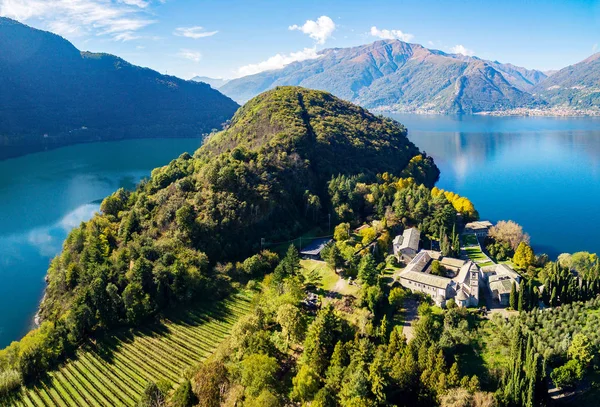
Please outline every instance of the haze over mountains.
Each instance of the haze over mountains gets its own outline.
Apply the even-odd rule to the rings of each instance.
[[[229,79],[216,78],[212,78],[204,76],[196,76],[191,79],[191,80],[197,82],[203,82],[209,84],[213,89],[217,89],[221,87],[230,81]]]
[[[162,75],[150,69],[137,67],[113,55],[81,52],[65,39],[52,33],[37,30],[7,18],[0,18],[0,159],[50,147],[88,141],[151,137],[196,137],[209,132],[231,118],[238,106],[235,102],[205,84]]]
[[[241,103],[266,90],[281,85],[293,85],[328,91],[337,96],[375,110],[439,113],[473,113],[519,109],[545,109],[553,107],[564,107],[570,109],[597,108],[599,104],[597,98],[599,75],[596,56],[581,63],[564,69],[549,77],[546,73],[509,64],[456,54],[450,54],[397,40],[384,40],[356,47],[325,49],[319,53],[319,58],[293,63],[279,70],[268,71],[232,80],[219,87],[220,91]],[[570,95],[586,95],[582,102],[576,102]]]

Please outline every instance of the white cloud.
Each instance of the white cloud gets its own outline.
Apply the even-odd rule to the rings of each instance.
[[[335,29],[335,24],[331,18],[327,16],[320,16],[316,21],[308,20],[301,26],[296,25],[288,26],[289,30],[298,30],[304,33],[309,35],[312,39],[316,40],[318,44],[324,44],[326,40],[330,37]]]
[[[149,13],[146,10],[151,0],[56,0],[52,1],[42,0],[0,0],[0,15],[12,18],[21,21],[25,21],[34,19],[40,21],[48,29],[60,35],[71,37],[90,35],[106,35],[121,41],[134,39],[134,32],[138,31],[147,26],[157,21],[149,17]]]
[[[119,0],[119,2],[127,5],[131,5],[136,6],[142,8],[146,8],[150,3],[149,1],[143,0]]]
[[[397,39],[406,42],[411,41],[414,37],[414,35],[408,33],[404,33],[400,30],[389,30],[385,29],[379,30],[376,26],[372,26],[370,32],[371,35],[377,37],[384,39]]]
[[[237,71],[237,75],[238,77],[250,75],[269,70],[280,69],[293,62],[297,62],[311,59],[315,59],[321,56],[317,53],[316,48],[305,48],[304,50],[287,54],[278,54],[269,58],[266,60],[256,64],[251,64],[240,67]]]
[[[473,56],[476,52],[472,50],[467,48],[462,45],[456,45],[452,47],[451,46],[450,51],[455,54],[461,54],[467,56]]]
[[[195,62],[199,62],[202,57],[202,55],[200,52],[187,49],[181,49],[179,53],[178,54],[179,57],[187,59]]]
[[[592,52],[594,53],[598,50],[598,46],[599,44],[597,43],[593,45],[592,48]]]
[[[204,28],[200,26],[196,26],[194,27],[180,27],[175,30],[173,34],[177,36],[181,36],[196,39],[212,36],[218,33],[218,31],[204,31]]]
[[[144,37],[137,35],[130,31],[126,31],[126,32],[119,33],[114,35],[114,37],[113,37],[115,41],[120,41],[124,42],[139,39]]]

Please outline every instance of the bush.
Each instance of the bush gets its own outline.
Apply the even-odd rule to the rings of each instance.
[[[160,406],[165,404],[165,394],[161,390],[157,384],[153,382],[148,382],[136,406],[139,407],[151,407]]]
[[[19,372],[13,369],[0,372],[0,397],[6,396],[12,391],[16,389],[21,386],[22,382],[22,378]]]
[[[583,376],[583,370],[580,363],[575,360],[570,360],[565,364],[555,369],[551,372],[550,376],[555,385],[560,388],[569,388],[575,386],[579,380],[581,380]]]
[[[189,380],[187,380],[180,385],[174,393],[171,399],[171,403],[172,407],[190,407],[196,404],[197,400],[192,390],[191,384]]]

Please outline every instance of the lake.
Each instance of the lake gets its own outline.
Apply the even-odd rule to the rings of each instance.
[[[148,176],[153,168],[164,165],[186,151],[193,153],[200,145],[200,139],[148,139],[78,145],[25,156],[0,162],[0,311],[0,348],[21,337],[30,329],[45,286],[44,278],[51,258],[59,252],[69,230],[90,218],[98,209],[102,199],[120,187],[133,188],[140,179]]]
[[[473,201],[483,219],[497,220],[511,219],[521,224],[531,236],[534,249],[554,255],[582,250],[595,251],[600,250],[600,237],[596,232],[600,225],[600,214],[597,209],[600,198],[600,118],[515,118],[396,115],[389,115],[408,126],[411,140],[435,159],[442,172],[438,186],[468,197]],[[131,188],[154,168],[165,164],[185,151],[193,152],[200,146],[200,140],[178,139],[169,140],[152,139],[79,145],[30,155],[0,162],[0,311],[0,348],[21,337],[30,327],[44,288],[44,278],[50,259],[59,251],[68,231],[93,215],[104,197],[120,187]]]
[[[511,219],[522,225],[531,236],[532,245],[537,253],[547,253],[553,258],[564,252],[588,251],[600,252],[600,236],[597,231],[600,227],[600,118],[495,117],[479,116],[439,116],[388,114],[408,127],[410,140],[434,158],[441,171],[438,187],[456,192],[469,198],[479,212],[481,218],[494,221]]]

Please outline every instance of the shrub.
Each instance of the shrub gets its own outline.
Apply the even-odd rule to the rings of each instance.
[[[19,372],[15,370],[9,369],[11,370],[6,370],[0,373],[0,397],[8,395],[11,391],[16,389],[21,386],[22,382],[22,378]]]
[[[174,393],[171,399],[171,405],[174,407],[190,407],[196,404],[197,400],[192,390],[191,384],[189,380],[187,380],[180,385]]]

